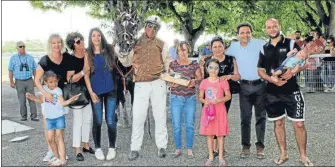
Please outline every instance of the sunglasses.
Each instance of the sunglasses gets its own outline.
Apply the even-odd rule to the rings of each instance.
[[[155,28],[157,26],[155,24],[151,23],[147,23],[147,27],[150,28]]]
[[[212,69],[217,70],[220,68],[217,66],[208,66],[209,71],[210,70],[214,70]]]
[[[77,45],[80,45],[81,41],[82,40],[79,40],[75,42]]]
[[[25,46],[19,46],[19,48],[25,48]]]

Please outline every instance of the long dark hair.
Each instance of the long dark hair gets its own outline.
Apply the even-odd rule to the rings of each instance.
[[[112,45],[108,44],[108,43],[104,35],[100,29],[98,28],[92,28],[89,33],[88,47],[87,50],[88,57],[88,61],[91,71],[91,73],[94,72],[94,55],[95,57],[94,50],[94,46],[92,42],[92,35],[93,31],[97,31],[101,36],[101,40],[100,47],[101,51],[100,54],[102,54],[105,59],[105,68],[109,67],[107,68],[111,71],[112,71],[114,66],[115,66],[115,58],[113,49]]]

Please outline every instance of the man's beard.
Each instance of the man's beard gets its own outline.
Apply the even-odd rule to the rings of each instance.
[[[270,34],[269,37],[272,39],[277,38],[280,34],[280,32],[278,32],[273,38]]]
[[[300,36],[296,37],[297,40],[301,39],[300,38]]]

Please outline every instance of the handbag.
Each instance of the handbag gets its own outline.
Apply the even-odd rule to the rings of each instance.
[[[70,108],[75,109],[79,109],[83,108],[90,103],[90,96],[86,87],[86,86],[81,84],[77,82],[76,83],[72,83],[72,80],[73,74],[70,78],[69,83],[65,85],[63,91],[64,95],[64,99],[67,100],[76,95],[80,93],[82,93],[81,94],[77,100],[70,104],[69,105]],[[80,108],[72,108],[76,106],[83,106]]]
[[[216,115],[216,111],[214,106],[213,104],[209,104],[205,109],[205,113],[203,114],[205,114],[205,118],[204,122],[203,122],[205,126],[208,126],[209,122],[213,120],[214,119]]]
[[[235,81],[231,79],[229,80],[228,81],[230,88],[230,90],[232,94],[236,94],[239,93],[241,88],[240,89],[240,85],[239,81]],[[234,65],[233,58],[232,56],[228,56],[230,57],[229,60],[229,62],[233,65],[231,66],[232,68],[232,74],[234,70]]]
[[[236,94],[239,93],[241,88],[240,89],[240,85],[239,81],[235,81],[230,79],[229,81],[228,79],[228,81],[230,88],[232,94]]]

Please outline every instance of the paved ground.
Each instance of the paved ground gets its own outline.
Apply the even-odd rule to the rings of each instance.
[[[137,161],[128,161],[127,156],[129,152],[131,128],[126,129],[118,126],[117,151],[117,155],[115,159],[111,161],[102,161],[96,160],[94,156],[84,154],[85,161],[79,162],[75,160],[74,151],[72,147],[72,114],[67,115],[66,120],[67,126],[65,138],[67,153],[69,155],[68,166],[118,166],[122,165],[129,166],[187,166],[196,166],[203,165],[206,159],[207,151],[207,146],[205,137],[199,135],[199,126],[200,106],[198,106],[197,115],[194,150],[195,158],[190,160],[183,156],[175,159],[170,156],[164,159],[158,158],[155,143],[145,134],[142,147],[141,156]],[[42,160],[47,150],[43,133],[42,122],[34,122],[30,121],[24,122],[20,122],[19,109],[15,90],[10,88],[8,82],[2,82],[2,120],[6,119],[24,124],[36,129],[18,133],[15,136],[20,136],[29,135],[29,139],[19,143],[12,143],[8,141],[14,138],[14,134],[2,135],[2,152],[1,157],[3,166],[43,166],[47,165]],[[329,166],[335,163],[334,117],[335,109],[335,94],[317,93],[312,94],[305,94],[305,99],[307,104],[306,125],[308,132],[308,156],[316,166]],[[273,131],[273,124],[268,122],[266,130],[266,134],[265,143],[266,147],[265,151],[267,158],[263,160],[259,160],[255,158],[255,147],[252,145],[252,157],[245,159],[240,159],[238,155],[240,148],[240,132],[239,113],[238,96],[234,95],[231,110],[229,113],[229,124],[231,132],[226,139],[226,149],[229,155],[226,157],[227,165],[232,166],[274,166],[273,159],[278,157],[279,153]],[[294,166],[299,165],[298,161],[299,157],[291,121],[287,121],[287,138],[289,158],[285,165]],[[170,116],[168,116],[168,130],[169,134],[168,153],[174,152],[174,146]],[[102,147],[104,152],[107,153],[107,130],[104,122],[102,133]],[[252,143],[255,143],[255,136],[254,127],[252,127]],[[40,107],[38,104],[39,118],[41,118]],[[93,140],[91,140],[89,145],[93,146]],[[214,165],[218,165],[218,160],[216,160]],[[152,127],[152,132],[154,131],[154,127]],[[185,156],[186,150],[183,151]]]

